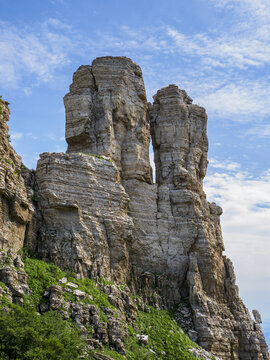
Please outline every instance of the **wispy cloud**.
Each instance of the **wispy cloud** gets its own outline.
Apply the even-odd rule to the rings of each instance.
[[[15,132],[17,133],[11,133],[10,135],[12,140],[16,140],[22,138],[23,134],[21,133]]]
[[[234,9],[238,14],[244,16],[248,13],[253,19],[257,19],[261,21],[269,21],[270,10],[269,5],[269,1],[267,0],[211,0],[216,7],[226,8],[230,9]]]
[[[240,168],[241,167],[239,163],[227,161],[220,162],[222,161],[218,161],[215,159],[209,159],[209,163],[212,168],[216,168],[221,169],[228,171],[238,171]]]
[[[234,83],[232,79],[227,79],[228,83],[220,87],[213,88],[208,91],[199,92],[197,97],[199,102],[205,107],[209,113],[223,117],[233,116],[232,120],[235,119],[239,121],[252,121],[259,116],[268,116],[270,113],[270,82],[261,79],[250,81],[241,79],[237,79]],[[215,81],[211,84],[211,77],[210,79],[210,85],[213,86]]]
[[[109,52],[116,55],[122,54],[136,58],[145,71],[147,91],[150,96],[160,85],[165,86],[170,82],[174,82],[190,91],[190,95],[203,106],[207,108],[208,113],[215,116],[227,117],[235,121],[249,121],[259,116],[267,116],[270,112],[270,76],[258,77],[247,76],[247,69],[255,70],[270,67],[270,28],[255,32],[253,21],[247,21],[245,28],[241,31],[233,26],[223,31],[218,32],[214,31],[189,35],[169,26],[163,26],[159,28],[153,28],[147,27],[139,29],[134,29],[127,26],[123,26],[113,34],[107,33],[99,33],[96,44],[89,42],[92,48],[99,52]],[[163,67],[157,59],[175,58],[173,66]],[[188,65],[192,60],[192,68]]]
[[[78,44],[73,40],[76,35],[71,32],[71,27],[63,23],[58,19],[51,18],[42,24],[38,30],[34,28],[21,28],[13,26],[9,23],[0,21],[0,82],[5,86],[17,87],[22,79],[30,75],[34,76],[36,81],[46,82],[51,79],[55,70],[64,66],[70,62],[70,54]],[[31,91],[29,87],[25,87],[25,92],[28,96]]]
[[[254,137],[270,137],[270,124],[258,124],[255,126],[253,126],[244,132],[244,135],[246,135]]]
[[[115,28],[113,32],[96,30],[95,36],[80,35],[68,24],[57,18],[50,18],[41,24],[39,28],[19,28],[4,22],[0,22],[0,85],[19,87],[22,83],[25,96],[30,96],[35,83],[54,81],[55,72],[73,61],[76,53],[84,54],[88,58],[107,54],[116,55],[126,55],[136,60],[144,68],[147,91],[150,100],[155,91],[159,88],[173,82],[189,91],[195,102],[205,107],[211,116],[222,117],[235,121],[249,121],[259,117],[267,117],[270,112],[270,75],[262,77],[258,72],[255,78],[253,70],[263,69],[265,75],[270,68],[270,25],[265,16],[269,11],[266,0],[212,0],[213,6],[230,12],[238,21],[225,26],[221,24],[218,31],[211,28],[204,32],[189,34],[171,26],[133,28],[126,25]],[[168,59],[174,59],[173,66],[164,66]],[[31,74],[31,85],[24,81]]]
[[[253,177],[248,173],[238,168],[238,172],[229,172],[225,170],[218,172],[206,177],[205,186],[205,190],[210,201],[215,201],[223,207],[224,213],[221,218],[226,252],[233,260],[240,285],[241,294],[245,299],[249,299],[247,304],[251,307],[258,307],[264,310],[264,315],[270,317],[269,307],[265,306],[263,298],[262,299],[256,294],[264,294],[264,298],[270,298],[270,289],[265,289],[265,284],[269,284],[270,276],[269,259],[270,253],[269,249],[270,217],[270,201],[266,195],[270,193],[270,170],[257,177]],[[224,168],[223,163],[216,167],[220,169]],[[218,165],[219,162],[215,159],[214,164]]]
[[[168,27],[167,30],[168,34],[174,41],[176,46],[175,46],[174,51],[183,51],[187,54],[200,57],[203,64],[209,67],[233,67],[246,68],[249,66],[253,66],[258,67],[270,62],[270,50],[264,46],[264,42],[262,39],[254,38],[245,34],[239,34],[225,33],[217,36],[213,34],[209,35],[205,34],[197,34],[193,36],[187,36],[175,29]]]

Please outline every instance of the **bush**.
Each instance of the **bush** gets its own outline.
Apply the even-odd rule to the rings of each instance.
[[[76,328],[69,322],[62,319],[61,315],[56,312],[49,312],[44,315],[40,315],[35,312],[34,308],[28,307],[23,308],[13,305],[9,309],[0,313],[0,360],[8,359],[13,360],[74,360],[79,359],[84,347],[84,342],[80,337]]]

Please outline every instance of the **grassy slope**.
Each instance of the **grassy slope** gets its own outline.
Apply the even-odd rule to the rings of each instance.
[[[110,356],[111,358],[121,360],[125,359],[132,360],[156,359],[177,360],[193,360],[196,358],[189,353],[188,348],[197,346],[182,332],[174,320],[170,312],[163,310],[158,310],[151,308],[149,313],[142,312],[138,311],[138,316],[135,322],[129,326],[129,335],[126,340],[126,345],[127,353],[125,357],[116,352],[104,347],[100,352]],[[32,305],[36,305],[44,301],[43,294],[45,289],[54,284],[58,284],[58,280],[66,276],[69,281],[77,284],[79,289],[89,294],[93,300],[89,299],[87,301],[97,306],[100,310],[101,320],[106,320],[106,317],[102,309],[106,307],[114,308],[109,302],[106,294],[99,290],[99,286],[94,280],[88,279],[77,280],[73,275],[61,270],[56,266],[34,258],[24,257],[25,269],[28,275],[28,283],[32,292],[27,301]],[[149,345],[144,345],[139,344],[136,334],[144,334],[149,336]],[[67,299],[75,302],[73,295],[64,292],[65,296],[70,297]]]

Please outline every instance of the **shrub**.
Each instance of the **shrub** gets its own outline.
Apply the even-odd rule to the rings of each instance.
[[[2,310],[0,314],[0,359],[19,360],[45,360],[49,359],[60,360],[74,360],[79,359],[84,347],[83,341],[80,337],[76,328],[69,322],[62,319],[61,315],[56,312],[49,312],[44,315],[40,315],[31,307],[20,307],[12,304],[8,311]]]

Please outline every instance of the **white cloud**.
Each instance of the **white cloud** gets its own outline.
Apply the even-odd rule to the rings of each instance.
[[[51,26],[55,28],[55,29],[66,30],[72,30],[72,27],[70,25],[66,24],[58,19],[56,18],[50,18],[43,24],[46,26]]]
[[[265,42],[270,43],[265,38],[265,33],[261,34],[250,32],[237,32],[233,29],[228,32],[215,35],[214,33],[204,34],[198,33],[192,36],[187,36],[177,30],[167,26],[167,33],[172,38],[176,45],[174,51],[179,51],[184,52],[190,55],[199,56],[205,66],[214,67],[238,67],[243,69],[252,66],[258,67],[270,62],[270,51],[268,47],[265,47]],[[270,29],[268,29],[268,36],[270,33]]]
[[[269,5],[269,0],[212,0],[213,4],[218,7],[227,8],[236,10],[239,14],[245,15],[248,13],[254,19],[258,19],[261,21],[269,21],[270,10]]]
[[[25,77],[30,75],[34,76],[35,82],[46,82],[50,80],[55,70],[64,66],[70,62],[70,54],[77,45],[75,39],[76,35],[71,35],[69,26],[56,19],[49,19],[40,26],[38,30],[34,29],[22,28],[16,27],[7,22],[0,22],[0,82],[5,86],[18,87],[21,80]],[[23,90],[28,96],[31,90],[27,85]]]
[[[253,120],[259,116],[265,116],[270,114],[270,84],[268,81],[256,80],[252,81],[236,80],[234,83],[230,82],[219,88],[213,88],[199,93],[196,99],[206,108],[208,112],[221,117],[236,116],[238,121],[242,121]],[[214,85],[213,81],[212,85]],[[211,85],[211,78],[210,83]]]
[[[18,132],[14,132],[16,133],[12,133],[10,134],[11,140],[17,140],[21,138],[22,138],[23,134]]]
[[[235,121],[249,121],[259,116],[267,116],[270,112],[270,76],[265,76],[265,71],[263,79],[260,74],[255,78],[248,78],[246,70],[242,75],[241,70],[263,68],[270,65],[270,28],[260,26],[260,31],[254,30],[253,22],[246,21],[245,28],[240,31],[232,26],[223,31],[216,32],[200,33],[189,35],[182,33],[178,30],[168,26],[152,29],[153,28],[133,29],[127,26],[122,26],[119,33],[110,34],[100,33],[95,44],[90,42],[92,48],[118,55],[122,53],[128,56],[136,55],[137,60],[144,70],[147,89],[147,93],[152,96],[156,89],[166,85],[171,82],[178,83],[188,91],[195,101],[205,107],[208,113],[214,116],[230,118]],[[179,63],[179,59],[175,59],[175,65],[164,67],[154,58],[156,54],[159,58],[161,54],[171,58],[180,56],[181,61],[187,60],[192,62],[192,68],[187,64]]]
[[[240,168],[241,167],[239,163],[234,162],[226,161],[221,162],[214,159],[209,159],[209,163],[211,167],[216,168],[222,169],[228,171],[238,171]]]
[[[270,223],[270,200],[268,196],[270,192],[270,170],[256,178],[252,177],[247,173],[240,170],[237,172],[231,172],[223,171],[206,177],[205,184],[205,190],[210,201],[214,201],[221,205],[224,211],[221,220],[226,251],[225,253],[232,259],[235,266],[238,283],[240,286],[240,293],[250,308],[258,307],[262,314],[266,318],[270,318],[270,311],[269,306],[270,290],[266,285],[270,280],[270,269],[269,265],[270,251],[269,245]],[[224,166],[221,164],[220,169]]]
[[[255,137],[270,137],[270,124],[266,124],[262,123],[263,124],[257,124],[257,125],[252,127],[245,132],[244,135],[247,135]]]
[[[32,92],[31,88],[27,87],[23,89],[24,92],[26,96],[29,96],[33,93]]]

